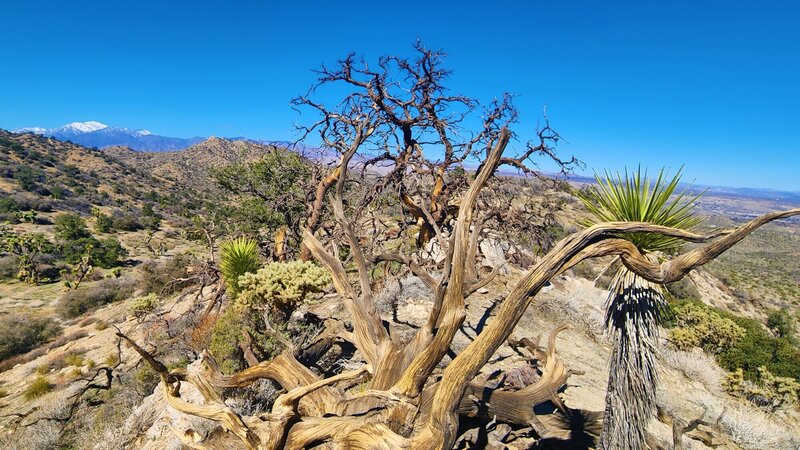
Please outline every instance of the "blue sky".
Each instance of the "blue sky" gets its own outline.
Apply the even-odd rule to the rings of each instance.
[[[52,127],[75,121],[97,120],[110,125],[147,129],[167,136],[243,136],[280,140],[293,139],[293,124],[305,120],[288,105],[290,98],[305,91],[315,79],[311,70],[355,51],[369,57],[387,54],[409,55],[416,39],[448,53],[452,90],[487,102],[505,92],[513,93],[522,118],[515,131],[522,137],[531,137],[545,105],[552,124],[568,142],[560,148],[562,154],[575,155],[587,163],[587,171],[642,166],[652,168],[685,166],[686,178],[702,184],[800,190],[800,13],[800,3],[727,1],[677,2],[482,1],[441,2],[421,9],[425,2],[289,2],[75,1],[4,0],[0,30],[0,129],[34,126]]]

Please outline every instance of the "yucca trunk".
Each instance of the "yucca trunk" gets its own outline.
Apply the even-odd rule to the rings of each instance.
[[[660,287],[636,275],[623,266],[617,272],[611,284],[606,314],[606,324],[612,343],[605,413],[599,448],[606,450],[638,450],[647,448],[645,442],[648,424],[655,413],[657,380],[656,355],[659,316],[666,305]]]

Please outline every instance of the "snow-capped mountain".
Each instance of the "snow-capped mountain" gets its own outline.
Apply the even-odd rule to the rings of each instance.
[[[102,148],[112,146],[126,146],[136,150],[159,151],[168,151],[181,150],[204,140],[202,137],[180,138],[156,135],[147,130],[141,129],[130,130],[132,129],[109,126],[93,120],[86,122],[74,122],[55,128],[47,129],[39,127],[30,127],[11,130],[15,133],[31,133],[55,138],[61,140],[67,140],[88,147],[95,147]]]

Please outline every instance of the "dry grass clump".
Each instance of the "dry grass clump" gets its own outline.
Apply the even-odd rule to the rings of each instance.
[[[28,401],[38,398],[52,391],[55,386],[47,380],[47,378],[40,376],[30,383],[23,393],[24,399]]]
[[[750,450],[792,449],[800,447],[800,438],[787,433],[787,428],[775,422],[774,415],[770,415],[756,409],[747,407],[743,405],[738,405],[726,410],[720,422],[723,429],[731,439],[743,448]]]
[[[84,360],[82,356],[76,353],[70,352],[63,357],[63,361],[64,365],[69,366],[73,366],[78,367],[83,366]]]
[[[670,367],[683,373],[688,379],[700,381],[710,392],[717,393],[722,392],[721,381],[725,375],[725,371],[719,367],[715,360],[710,356],[698,350],[694,351],[682,351],[667,347],[663,347],[660,352],[661,360]]]

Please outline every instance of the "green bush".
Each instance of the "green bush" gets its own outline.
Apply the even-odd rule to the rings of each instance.
[[[49,318],[36,316],[30,313],[14,313],[0,316],[0,360],[19,354],[25,353],[56,337],[61,334],[61,327],[53,319]]]
[[[97,212],[95,215],[96,219],[95,226],[95,230],[100,233],[110,233],[114,231],[114,225],[113,221],[111,217],[101,212]]]
[[[796,343],[795,336],[795,321],[785,309],[776,309],[769,312],[767,324],[770,329],[774,331],[777,337],[786,339],[791,342]]]
[[[64,241],[59,244],[59,252],[61,256],[67,263],[76,264],[85,256],[89,256],[91,264],[104,268],[111,268],[120,264],[121,259],[125,258],[128,254],[127,250],[123,247],[118,239],[111,237],[99,240],[93,237],[86,237],[73,240]]]
[[[43,173],[28,166],[21,166],[14,172],[13,178],[17,181],[21,188],[27,191],[34,191],[38,186],[38,184],[45,181],[45,177]]]
[[[21,223],[29,223],[31,224],[36,223],[37,216],[37,212],[29,210],[30,211],[16,211],[15,216],[16,220]]]
[[[111,268],[119,265],[122,259],[128,256],[128,251],[123,247],[118,239],[111,237],[99,240],[100,245],[93,249],[91,256],[94,263],[98,266],[104,268]]]
[[[745,335],[745,330],[733,321],[722,317],[711,308],[702,304],[694,302],[686,302],[672,308],[675,318],[675,327],[671,331],[671,342],[679,349],[686,350],[692,347],[700,347],[708,352],[717,354],[734,346]]]
[[[221,244],[220,249],[221,253],[219,266],[226,284],[227,289],[234,297],[239,293],[240,289],[238,283],[239,277],[247,273],[251,273],[257,271],[261,266],[261,262],[258,255],[258,250],[256,242],[250,238],[240,237]]]
[[[283,226],[289,226],[287,249],[297,248],[299,242],[294,241],[293,236],[300,236],[308,204],[307,194],[313,187],[310,183],[311,163],[294,151],[277,149],[268,153],[258,160],[231,164],[211,171],[211,175],[222,189],[236,196],[236,207],[226,208],[225,214],[240,231],[251,234],[266,230],[271,233]]]
[[[239,344],[245,340],[244,333],[248,333],[252,339],[252,347],[258,354],[259,360],[266,360],[276,355],[280,349],[274,337],[258,331],[263,328],[261,315],[256,311],[233,308],[228,308],[218,319],[212,328],[209,346],[210,353],[218,362],[223,373],[232,374],[244,368],[244,360],[242,351]]]
[[[720,311],[719,314],[732,320],[745,330],[745,334],[736,345],[718,355],[718,360],[721,366],[731,372],[742,367],[745,377],[752,380],[758,378],[758,368],[763,366],[777,376],[800,379],[800,351],[787,339],[773,337],[769,331],[759,322],[755,320]]]
[[[673,302],[671,306],[674,314],[667,326],[671,327],[670,336],[671,343],[682,350],[697,346],[703,347],[707,351],[715,354],[717,362],[725,369],[732,372],[742,368],[744,379],[752,381],[758,379],[760,366],[777,376],[800,379],[800,350],[789,339],[782,337],[774,337],[766,327],[756,320],[740,316],[690,300]]]
[[[55,222],[54,233],[56,238],[65,241],[73,241],[86,238],[90,238],[91,234],[86,226],[85,222],[79,215],[72,213],[62,213],[56,218]]]
[[[73,318],[78,316],[91,309],[102,306],[109,303],[122,300],[130,296],[134,290],[134,284],[132,280],[128,278],[108,278],[89,285],[83,285],[77,289],[68,291],[60,298],[56,309],[60,315],[66,318]]]

